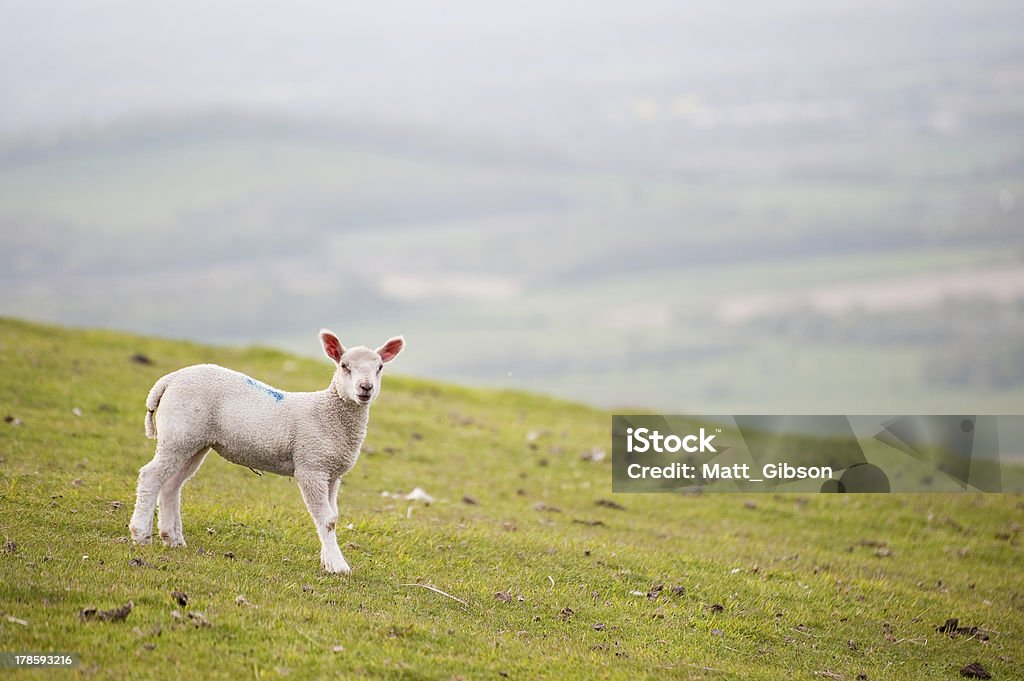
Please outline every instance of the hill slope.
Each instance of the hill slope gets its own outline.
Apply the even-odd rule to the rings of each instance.
[[[619,495],[610,507],[610,465],[580,457],[593,447],[607,447],[607,413],[519,393],[472,390],[388,376],[373,411],[364,456],[342,487],[340,541],[355,574],[348,578],[319,574],[317,536],[291,480],[254,474],[212,455],[184,492],[183,510],[187,548],[135,547],[126,540],[136,470],[151,457],[153,443],[143,438],[144,397],[156,377],[183,365],[209,361],[231,366],[287,390],[319,389],[329,379],[329,365],[263,349],[214,348],[106,332],[71,330],[0,319],[0,414],[17,420],[0,424],[0,572],[0,633],[5,651],[78,652],[86,677],[209,678],[407,677],[412,678],[857,678],[882,679],[957,678],[959,668],[978,659],[997,678],[1023,677],[1024,597],[1020,589],[1019,496],[851,496]],[[963,636],[951,640],[934,630],[950,616],[991,633],[990,642]],[[125,622],[80,622],[81,608],[112,609],[130,601],[135,605]],[[439,500],[429,506],[381,495],[422,487]],[[172,590],[189,594],[187,608],[172,601]],[[199,627],[188,615],[198,610],[211,625]],[[465,602],[461,603],[415,584],[432,586]],[[131,360],[137,352],[153,360],[152,366]]]

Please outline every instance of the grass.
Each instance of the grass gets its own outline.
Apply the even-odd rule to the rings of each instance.
[[[474,390],[389,375],[373,412],[364,455],[342,486],[340,542],[354,572],[348,579],[319,573],[317,536],[290,479],[261,476],[212,456],[185,490],[183,509],[187,548],[135,547],[126,540],[136,470],[151,457],[153,443],[142,435],[145,395],[155,378],[182,365],[210,361],[234,367],[285,390],[320,389],[329,378],[329,365],[261,348],[217,348],[102,331],[81,331],[0,319],[0,411],[22,423],[0,423],[0,575],[0,650],[78,652],[82,666],[61,675],[95,678],[517,678],[858,679],[959,678],[958,669],[977,660],[999,680],[1024,677],[1024,593],[1020,579],[1019,520],[1024,498],[1006,495],[616,495],[621,510],[595,502],[612,499],[610,464],[583,460],[582,452],[609,445],[609,413],[522,393]],[[991,641],[945,637],[934,629],[952,616],[989,633]],[[81,608],[117,608],[130,600],[135,608],[124,622],[81,622]],[[406,493],[417,485],[438,499],[429,506],[381,494]],[[212,626],[196,628],[186,616],[201,611]],[[172,590],[189,594],[187,609],[172,601]],[[134,352],[150,357],[152,367],[130,361]],[[256,607],[236,605],[239,594]]]

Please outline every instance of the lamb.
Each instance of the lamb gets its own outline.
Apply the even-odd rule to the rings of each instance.
[[[133,540],[142,545],[150,542],[155,504],[159,501],[158,527],[162,540],[171,547],[185,546],[180,510],[180,495],[183,484],[194,475],[211,449],[231,462],[258,470],[294,477],[317,530],[321,545],[321,566],[329,573],[349,574],[351,570],[339,548],[335,530],[338,516],[337,494],[341,476],[355,466],[367,429],[370,404],[380,392],[383,365],[395,358],[404,347],[404,339],[397,335],[376,350],[361,346],[345,349],[335,334],[325,329],[319,333],[324,352],[337,365],[331,383],[324,391],[305,393],[280,391],[233,370],[210,364],[189,366],[166,375],[157,381],[147,397],[146,436],[158,440],[154,458],[139,471],[136,505],[129,526]]]

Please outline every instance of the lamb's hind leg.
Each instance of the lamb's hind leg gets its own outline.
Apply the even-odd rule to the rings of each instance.
[[[159,442],[154,459],[140,469],[138,480],[136,503],[129,527],[132,538],[137,544],[148,544],[151,538],[153,517],[159,491],[163,486],[175,473],[183,468],[188,460],[195,454],[195,449],[183,450]]]
[[[158,526],[161,538],[170,547],[182,547],[186,545],[183,533],[180,505],[180,498],[182,487],[195,473],[202,464],[210,449],[207,446],[191,457],[161,488],[158,499]]]
[[[312,472],[296,473],[296,479],[305,502],[316,527],[321,544],[321,566],[329,573],[349,574],[351,570],[338,547],[336,536],[337,515],[332,510],[329,494],[330,490],[330,481],[328,475]]]

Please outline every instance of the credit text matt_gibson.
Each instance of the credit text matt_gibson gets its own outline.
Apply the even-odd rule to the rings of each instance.
[[[701,464],[699,474],[697,464],[680,462],[674,462],[668,465],[648,466],[633,462],[627,466],[627,476],[632,479],[654,478],[699,480],[740,479],[758,482],[767,479],[833,479],[833,470],[829,466],[794,466],[784,462],[767,463],[762,466],[760,478],[751,477],[750,464],[738,463],[729,465],[706,463]],[[681,451],[692,454],[699,453],[719,453],[712,442],[720,431],[709,434],[702,426],[697,433],[680,436],[673,434],[665,436],[658,431],[645,428],[627,428],[627,453],[677,453]]]

